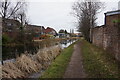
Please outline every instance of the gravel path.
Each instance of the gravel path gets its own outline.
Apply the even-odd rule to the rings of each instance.
[[[80,41],[74,45],[74,51],[71,58],[71,61],[70,61],[68,66],[64,75],[64,78],[85,78],[86,75],[85,75],[82,63],[82,59],[80,46],[81,42]]]

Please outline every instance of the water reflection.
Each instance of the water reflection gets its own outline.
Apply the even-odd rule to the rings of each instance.
[[[71,39],[67,40],[62,40],[59,42],[51,41],[47,40],[49,41],[37,42],[31,43],[27,43],[23,45],[24,44],[10,45],[2,45],[2,54],[3,60],[12,59],[17,57],[24,53],[35,54],[36,54],[38,50],[43,48],[52,46],[57,45],[60,43],[60,44],[62,48],[63,49],[67,47],[71,44],[77,40],[73,39],[75,40],[69,40]]]
[[[76,39],[72,40],[62,40],[60,43],[62,47],[62,49],[66,48],[67,47],[76,41],[78,40]]]

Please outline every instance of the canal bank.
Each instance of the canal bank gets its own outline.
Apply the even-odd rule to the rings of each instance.
[[[62,48],[63,49],[67,47],[75,41],[78,39],[76,38],[72,38],[74,39],[47,39],[40,41],[35,41],[30,43],[22,44],[2,44],[2,61],[5,62],[3,61],[7,62],[5,61],[11,61],[15,59],[21,55],[22,54],[28,53],[33,55],[34,54],[35,54],[40,50],[44,48],[48,48],[53,46],[58,45],[60,44]]]
[[[41,50],[37,52],[38,53],[33,55],[29,54],[22,54],[20,57],[16,58],[16,60],[12,62],[6,62],[2,65],[0,65],[1,68],[2,66],[2,78],[28,78],[27,76],[31,75],[30,74],[39,72],[43,70],[47,70],[46,69],[55,58],[59,55],[60,55],[61,49],[59,45],[55,46],[54,46],[47,49],[43,49],[41,52]]]
[[[68,47],[64,49],[58,57],[54,60],[50,66],[51,67],[47,67],[49,68],[44,72],[40,78],[62,78],[64,74],[68,64],[69,64],[69,62],[73,52],[73,47],[76,42],[74,43]]]
[[[81,49],[83,60],[83,64],[85,71],[86,75],[87,74],[86,78],[99,78],[114,79],[119,80],[120,76],[120,72],[119,68],[120,62],[116,60],[112,54],[110,54],[106,51],[101,48],[98,47],[92,44],[91,44],[85,40],[83,39],[81,39]]]
[[[58,57],[56,57],[56,59],[50,64],[50,67],[49,66],[47,70],[42,70],[39,72],[38,73],[34,73],[30,75],[29,78],[38,78],[42,76],[43,77],[43,75],[45,75],[45,73],[47,73],[47,71],[50,71],[48,70],[52,65],[54,65],[54,62],[58,59],[60,58],[62,60],[62,58],[64,59],[64,57],[67,58],[66,60],[69,59],[69,57],[68,58],[64,55],[64,57],[62,57],[63,56],[63,54],[67,54],[68,53],[70,56],[72,52],[72,48],[73,46],[77,40],[64,40],[60,42],[60,45],[62,49],[62,51]],[[69,53],[68,52],[66,53],[66,51],[68,51],[69,50]],[[65,63],[64,61],[63,63]],[[62,71],[62,68],[61,71]],[[60,57],[61,57],[61,58]],[[59,64],[59,63],[58,63]],[[61,64],[61,63],[60,63]],[[65,65],[64,65],[65,66]],[[63,68],[63,67],[62,67]]]
[[[24,77],[29,78],[27,77],[32,78],[39,78],[41,74],[41,72],[45,71],[54,59],[59,55],[60,55],[60,53],[61,49],[59,48],[65,48],[77,40],[70,42],[72,41],[67,40],[66,43],[67,41],[67,45],[65,42],[60,44],[61,45],[57,45],[47,48],[42,49],[44,50],[39,50],[37,53],[32,55],[33,54],[22,54],[21,56],[14,60],[13,59],[5,61],[4,60],[4,64],[2,66],[3,78],[9,78],[7,77],[14,78],[20,78]],[[11,73],[12,70],[12,75]]]
[[[73,43],[79,39],[67,39],[69,40],[65,39],[60,39],[62,40],[54,41],[56,40],[50,41],[52,40],[46,40],[42,42],[41,41],[35,42],[35,43],[34,46],[30,45],[31,46],[33,47],[29,48],[28,46],[29,50],[28,49],[22,50],[23,46],[20,48],[19,47],[14,45],[14,47],[6,47],[6,51],[10,53],[7,53],[10,58],[11,59],[7,59],[7,56],[4,60],[4,58],[2,58],[3,63],[10,62],[15,62],[17,57],[21,57],[17,55],[28,54],[33,55],[37,53],[39,51],[41,51],[45,49],[49,49],[51,47],[59,45],[61,48],[62,49],[66,48]],[[2,54],[7,54],[5,53],[4,52],[4,51],[3,50]],[[1,62],[0,60],[0,64],[1,66]],[[36,45],[37,43],[37,46],[35,46]],[[14,57],[11,57],[12,56]]]

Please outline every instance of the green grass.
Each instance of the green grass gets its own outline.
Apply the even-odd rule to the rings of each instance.
[[[68,64],[70,60],[71,56],[73,52],[73,47],[75,43],[71,45],[67,48],[65,49],[64,49],[60,55],[54,60],[49,68],[45,71],[41,77],[42,78],[62,78],[64,74]]]
[[[82,43],[82,47],[81,51],[82,49],[83,61],[83,65],[85,69],[85,71],[87,75],[88,78],[119,78],[120,74],[119,76],[120,72],[117,70],[119,70],[118,67],[118,60],[117,62],[113,56],[102,49],[97,47],[94,45],[93,45],[82,39],[81,41]]]

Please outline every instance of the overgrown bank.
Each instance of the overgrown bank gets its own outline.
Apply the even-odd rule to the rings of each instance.
[[[0,65],[0,68],[2,68],[2,78],[25,78],[31,74],[36,72],[40,72],[41,70],[45,70],[55,58],[59,55],[61,51],[61,47],[58,45],[57,46],[53,46],[49,48],[45,48],[41,50],[38,51],[37,54],[31,55],[33,54],[22,54],[20,57],[16,58],[17,59],[13,62],[7,62],[2,65]]]
[[[56,58],[54,62],[52,62],[51,66],[45,71],[41,77],[42,78],[62,78],[64,74],[68,64],[72,55],[73,51],[73,47],[75,43],[74,43],[62,51],[62,53]]]
[[[116,61],[114,57],[105,51],[91,44],[84,40],[81,40],[82,45],[81,49],[82,47],[81,51],[82,50],[83,61],[83,65],[87,74],[88,74],[87,77],[90,78],[119,78],[120,74],[119,70],[119,66],[118,61]]]

